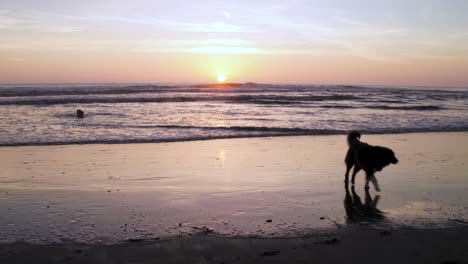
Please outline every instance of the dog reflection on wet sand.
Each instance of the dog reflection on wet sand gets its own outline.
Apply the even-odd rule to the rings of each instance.
[[[344,201],[344,205],[347,217],[347,223],[357,223],[366,221],[369,222],[376,222],[382,220],[386,217],[383,214],[383,212],[376,208],[380,197],[381,196],[377,195],[372,199],[369,192],[369,189],[365,189],[365,201],[363,205],[360,197],[356,194],[355,189],[353,184],[350,193],[348,185],[346,182],[345,187],[346,194]]]

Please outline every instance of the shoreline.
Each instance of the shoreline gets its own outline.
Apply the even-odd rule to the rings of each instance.
[[[98,145],[117,145],[140,144],[153,144],[176,143],[193,142],[217,140],[244,139],[268,138],[289,137],[304,137],[327,136],[346,136],[346,132],[342,131],[338,131],[335,133],[323,133],[311,134],[307,133],[303,134],[299,133],[291,134],[265,135],[245,135],[225,136],[205,138],[174,139],[164,140],[135,140],[123,142],[121,141],[112,141],[80,142],[62,142],[40,143],[30,143],[8,144],[0,144],[0,148],[17,147],[31,147],[64,146],[75,146]],[[368,132],[364,130],[360,130],[361,134],[370,136],[377,135],[399,135],[412,134],[453,133],[468,133],[468,130],[464,129],[447,131],[442,130],[426,131],[406,131],[400,132],[396,131],[374,132]]]

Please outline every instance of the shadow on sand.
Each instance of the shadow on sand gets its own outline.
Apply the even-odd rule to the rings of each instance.
[[[354,223],[369,222],[373,222],[373,223],[381,221],[385,219],[384,213],[376,207],[381,196],[377,195],[372,199],[369,192],[369,189],[365,189],[365,201],[366,202],[362,203],[361,198],[356,194],[355,189],[353,184],[351,187],[351,192],[349,191],[349,187],[347,183],[345,185],[345,190],[346,192],[344,200],[344,205],[347,217],[346,216],[346,220],[348,224]]]

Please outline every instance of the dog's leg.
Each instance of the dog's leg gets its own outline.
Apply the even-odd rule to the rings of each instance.
[[[373,172],[367,171],[366,172],[366,178],[365,189],[369,189],[370,188],[369,186],[369,182],[370,180],[373,176]]]
[[[348,183],[349,173],[351,169],[352,166],[348,166],[347,164],[345,175],[345,179],[344,182],[347,183]]]
[[[377,180],[375,176],[376,175],[372,175],[369,180],[371,181],[374,186],[375,190],[378,192],[380,192],[380,188]]]
[[[354,184],[355,182],[355,177],[357,173],[362,169],[356,164],[354,167],[352,175],[351,183]]]
[[[344,182],[348,182],[349,178],[349,173],[352,167],[355,166],[355,162],[352,151],[351,149],[348,149],[345,159],[346,169],[345,175],[345,179]]]

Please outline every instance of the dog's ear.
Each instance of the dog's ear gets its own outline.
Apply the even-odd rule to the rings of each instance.
[[[361,138],[361,136],[360,132],[356,131],[357,130],[353,130],[349,132],[348,135],[348,139],[356,138],[359,139]]]

